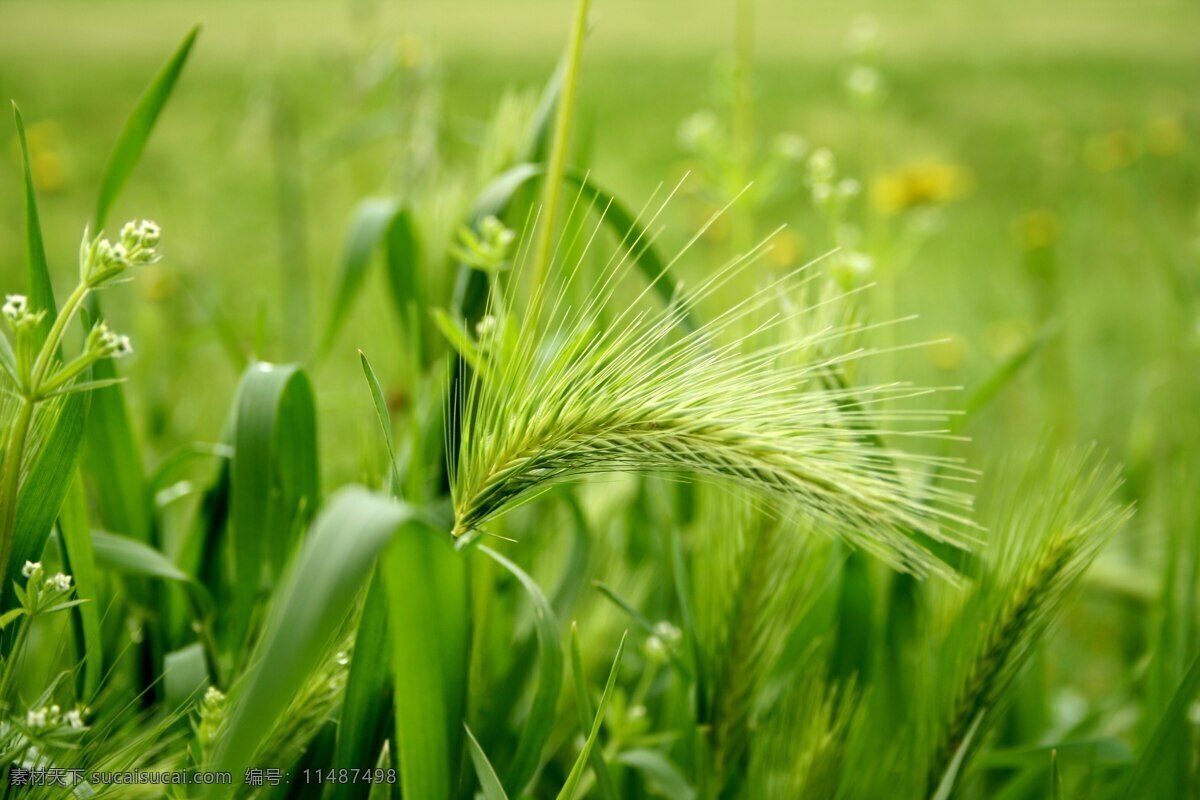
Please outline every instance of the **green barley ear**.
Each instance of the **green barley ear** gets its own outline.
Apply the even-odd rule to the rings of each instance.
[[[612,302],[628,259],[614,257],[599,279],[597,292],[583,308],[567,308],[569,275],[534,290],[544,315],[495,314],[478,347],[488,361],[471,381],[453,485],[457,535],[467,534],[555,483],[588,474],[618,471],[688,472],[712,480],[747,487],[900,567],[920,574],[944,568],[919,542],[930,540],[965,547],[969,524],[960,515],[970,498],[921,479],[932,460],[913,452],[885,448],[874,434],[885,430],[902,437],[906,426],[941,424],[941,415],[905,409],[902,401],[924,393],[904,384],[831,389],[823,379],[830,370],[870,354],[847,343],[864,328],[858,321],[825,325],[824,299],[812,300],[812,283],[820,277],[808,267],[774,277],[762,288],[696,330],[679,323],[700,305],[718,294],[726,296],[768,247],[763,245],[721,269],[665,310],[647,307],[650,286],[639,297]],[[519,308],[511,296],[502,306]]]
[[[951,688],[940,711],[930,722],[931,745],[925,786],[930,793],[937,789],[961,746],[976,749],[1002,708],[1006,696],[1020,670],[1062,610],[1070,591],[1112,534],[1131,516],[1132,507],[1119,505],[1113,500],[1119,481],[1116,469],[1096,465],[1095,460],[1086,454],[1058,458],[1047,468],[1032,469],[1005,482],[1006,489],[993,501],[992,535],[980,580],[935,651],[947,658],[944,668],[932,672],[953,678],[940,683]],[[969,730],[979,728],[967,744]]]
[[[703,707],[709,709],[708,718],[699,721],[709,726],[711,770],[718,787],[723,787],[736,778],[739,766],[758,740],[755,731],[764,715],[764,689],[797,622],[820,594],[821,582],[830,570],[834,548],[829,541],[804,535],[796,520],[777,513],[744,491],[698,492],[698,517],[691,536],[695,618],[704,672],[711,677],[710,695]]]

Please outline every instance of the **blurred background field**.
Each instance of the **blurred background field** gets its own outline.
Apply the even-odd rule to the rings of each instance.
[[[935,164],[953,166],[963,183],[928,222],[937,228],[896,282],[895,313],[921,312],[905,339],[949,336],[949,342],[913,358],[917,380],[971,385],[1041,324],[1026,268],[1038,248],[1054,261],[1070,368],[1019,382],[978,437],[1038,439],[1053,422],[1038,391],[1068,399],[1071,433],[1122,451],[1138,419],[1153,427],[1181,366],[1172,353],[1197,345],[1196,260],[1200,245],[1200,96],[1200,7],[1178,0],[1134,4],[1089,0],[1051,9],[1037,2],[761,3],[756,13],[755,130],[764,149],[776,135],[794,134],[834,152],[840,172],[861,182],[858,217],[894,225],[879,206],[881,182]],[[286,274],[279,230],[280,181],[299,181],[312,309],[323,312],[350,210],[360,197],[404,190],[397,165],[407,148],[426,147],[470,186],[480,132],[506,88],[536,92],[552,70],[571,11],[551,0],[511,2],[64,2],[7,2],[0,12],[0,95],[18,101],[29,122],[53,266],[64,267],[90,202],[108,148],[153,67],[197,17],[205,26],[193,65],[119,212],[154,215],[171,233],[169,259],[135,299],[118,298],[115,319],[147,343],[133,368],[150,446],[213,435],[225,406],[205,399],[227,396],[239,372],[226,364],[205,308],[216,305],[243,347],[252,347],[259,307],[277,315]],[[663,180],[673,184],[689,165],[676,136],[682,122],[701,108],[725,115],[733,26],[732,4],[607,0],[594,9],[581,86],[582,141],[596,179],[635,206]],[[797,172],[785,177],[796,187],[758,216],[757,235],[787,223],[780,260],[812,259],[829,248]],[[368,337],[387,364],[392,330],[377,293],[369,293],[319,379],[355,375],[354,348]],[[854,62],[846,38],[864,13],[878,25],[879,102],[868,111],[856,106],[845,85]],[[14,139],[2,162],[0,273],[11,286],[21,255],[19,171]],[[366,408],[358,386],[334,380],[320,394],[335,421],[324,429],[345,436],[343,423]],[[666,242],[681,243],[709,210],[684,198],[669,209]],[[282,320],[268,318],[265,355],[277,357]],[[421,113],[434,120],[424,143],[403,131]]]
[[[1195,570],[1200,543],[1200,76],[1200,4],[1187,0],[1038,2],[762,2],[756,5],[752,129],[758,162],[774,164],[772,192],[747,195],[749,209],[713,226],[679,270],[692,281],[733,252],[786,224],[759,268],[766,275],[843,248],[827,262],[851,271],[850,282],[879,284],[866,295],[878,319],[919,315],[888,333],[891,342],[936,342],[899,353],[880,370],[925,385],[965,387],[934,400],[958,408],[1015,353],[1033,353],[951,450],[981,468],[1001,452],[1094,442],[1124,467],[1124,499],[1138,504],[1138,515],[1089,577],[1093,591],[1055,647],[1107,657],[1050,659],[1057,704],[1069,707],[1075,690],[1102,699],[1143,678],[1147,652],[1159,658],[1147,708],[1161,707],[1195,649]],[[378,476],[381,462],[371,400],[363,386],[356,349],[366,349],[398,406],[406,403],[406,351],[380,276],[372,272],[345,328],[318,360],[350,212],[363,197],[394,194],[419,203],[427,271],[449,282],[447,247],[492,164],[479,144],[531,110],[560,53],[572,10],[563,0],[208,2],[9,0],[0,5],[0,95],[20,104],[27,124],[53,276],[68,289],[78,240],[110,147],[149,76],[197,19],[205,24],[193,58],[113,218],[151,216],[163,226],[165,261],[105,304],[116,328],[131,333],[139,351],[126,364],[135,423],[151,464],[183,442],[218,440],[245,354],[307,361],[317,390],[326,486]],[[580,86],[575,151],[597,181],[633,207],[692,171],[664,215],[663,251],[673,253],[751,174],[714,174],[704,150],[730,126],[733,2],[595,0]],[[19,151],[8,133],[0,135],[0,287],[20,286],[24,243]],[[810,155],[828,147],[846,196],[836,214],[814,205]]]

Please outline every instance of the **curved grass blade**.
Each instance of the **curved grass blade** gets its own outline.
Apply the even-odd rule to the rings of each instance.
[[[317,504],[319,477],[315,404],[311,384],[305,372],[296,365],[279,366],[260,362],[246,369],[239,389],[233,431],[234,455],[231,462],[231,516],[233,524],[233,604],[231,610],[232,643],[236,648],[245,636],[256,601],[264,564],[273,576],[279,575],[288,557],[297,524],[305,522]]]
[[[363,351],[359,349],[360,363],[371,392],[372,400],[389,458],[392,492],[399,492],[401,485],[400,473],[396,460],[396,453],[391,430],[392,425],[390,415],[382,387],[374,370]]]
[[[196,24],[187,35],[144,93],[128,119],[107,164],[98,197],[94,219],[94,231],[98,233],[103,229],[112,205],[139,160],[148,139],[177,82],[200,30],[200,26]]]
[[[359,203],[353,211],[349,230],[343,248],[338,276],[338,286],[322,345],[322,353],[327,352],[345,320],[346,315],[360,290],[372,257],[397,213],[399,207],[393,198],[369,198]]]
[[[504,790],[503,786],[495,771],[482,748],[468,726],[464,725],[464,730],[467,738],[470,755],[476,771],[485,800],[508,800],[508,796]]]
[[[383,548],[394,538],[412,539],[422,527],[409,507],[380,497],[356,486],[335,493],[315,522],[303,546],[295,554],[274,599],[249,669],[230,697],[230,714],[225,732],[207,768],[243,775],[255,752],[341,630],[347,613]],[[227,796],[229,790],[218,787],[207,790],[206,798]]]
[[[192,602],[194,612],[199,619],[208,616],[214,608],[213,601],[205,588],[161,552],[146,544],[130,538],[101,531],[92,531],[91,540],[96,563],[112,570],[182,584]]]
[[[503,780],[506,788],[511,794],[521,795],[540,767],[544,748],[552,733],[556,719],[557,702],[561,691],[563,672],[562,644],[556,616],[542,590],[530,576],[505,557],[485,546],[478,549],[514,576],[523,587],[533,606],[535,631],[538,645],[539,671],[538,683],[528,715],[522,725],[517,750]]]
[[[41,230],[35,188],[33,180],[23,118],[15,101],[12,105],[22,160],[25,196],[26,274],[29,304],[32,311],[45,310],[46,314],[38,325],[34,342],[37,350],[44,341],[57,315],[57,310]]]
[[[572,800],[602,727],[607,707],[617,680],[622,655],[627,637],[627,631],[622,637],[612,664],[606,685],[597,708],[590,732],[584,746],[574,764],[563,787],[557,796],[558,800]]]
[[[457,550],[448,532],[415,526],[395,538],[384,557],[383,566],[387,586],[396,725],[395,737],[400,763],[403,796],[427,800],[449,800],[458,786],[468,674],[468,653],[470,641],[468,587],[465,555]]]

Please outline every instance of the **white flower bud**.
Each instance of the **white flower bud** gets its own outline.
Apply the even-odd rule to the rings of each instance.
[[[11,294],[6,296],[6,300],[2,308],[2,313],[10,319],[15,320],[26,313],[28,309],[28,299],[23,295],[15,295]]]

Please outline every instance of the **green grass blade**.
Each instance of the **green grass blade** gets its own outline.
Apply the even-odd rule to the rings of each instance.
[[[234,588],[231,615],[232,645],[237,646],[245,636],[256,601],[264,565],[277,577],[288,557],[297,523],[305,521],[316,506],[319,488],[315,402],[310,381],[302,369],[294,365],[279,366],[260,362],[247,368],[239,388],[233,431],[234,454],[231,463],[231,516],[233,523]]]
[[[320,663],[342,628],[347,613],[382,550],[393,538],[417,538],[413,529],[421,527],[408,507],[353,486],[336,493],[316,520],[302,548],[297,551],[276,593],[248,671],[230,696],[230,714],[224,734],[207,768],[230,772],[240,780],[258,748],[315,667]],[[229,789],[211,788],[206,796],[212,798],[227,796]]]
[[[572,676],[581,731],[585,735],[589,733],[594,714],[588,692],[587,678],[584,671],[582,653],[576,624],[572,622],[570,648]],[[620,800],[614,786],[601,748],[593,747],[590,754],[589,759],[595,777],[598,792],[604,800]]]
[[[322,353],[328,352],[360,290],[372,257],[397,213],[398,206],[393,198],[371,198],[361,202],[352,213],[350,227],[344,243],[339,267],[335,297],[322,344]]]
[[[59,526],[65,555],[67,572],[72,575],[76,586],[76,598],[87,601],[74,609],[73,614],[77,640],[81,642],[83,668],[80,679],[81,696],[88,702],[94,697],[99,687],[104,668],[97,573],[90,529],[85,489],[77,471],[59,513]]]
[[[464,725],[470,755],[476,771],[485,800],[509,800],[500,780],[482,748],[468,726]]]
[[[959,745],[940,780],[930,800],[950,800],[966,757],[984,719],[984,715],[980,714],[975,718],[963,740]]]
[[[193,643],[165,654],[163,672],[164,698],[168,708],[177,709],[199,698],[201,692],[211,681],[203,647],[198,643]]]
[[[1059,762],[1056,751],[1052,750],[1050,755],[1051,759],[1051,775],[1050,779],[1051,787],[1051,800],[1064,800],[1065,795],[1062,778],[1060,771]]]
[[[1037,355],[1058,334],[1059,326],[1053,322],[1047,324],[1021,348],[1003,361],[970,396],[965,404],[963,414],[953,420],[952,429],[956,433],[962,431],[976,415],[990,404],[995,398]]]
[[[392,424],[383,389],[373,368],[364,352],[359,350],[360,362],[371,392],[372,400],[388,455],[391,473],[393,492],[399,492],[401,485],[400,475],[396,460],[396,453],[392,435]]]
[[[1191,737],[1189,733],[1188,711],[1200,689],[1200,657],[1196,657],[1175,691],[1127,779],[1122,796],[1126,800],[1149,797],[1182,797],[1187,795],[1189,786],[1194,786],[1189,779],[1191,752]]]
[[[152,520],[150,511],[151,499],[145,483],[143,462],[122,385],[112,385],[90,392],[91,406],[88,418],[85,458],[87,473],[95,489],[99,518],[106,528],[146,541],[151,541]],[[92,368],[92,379],[100,381],[117,381],[119,377],[113,360],[106,359],[97,362]]]
[[[200,29],[198,24],[187,35],[141,97],[127,121],[107,164],[102,180],[94,217],[94,231],[98,232],[103,229],[113,203],[139,160],[148,139],[182,72]]]
[[[560,792],[557,796],[558,800],[571,800],[574,796],[580,779],[589,760],[591,752],[598,738],[610,699],[617,680],[622,655],[627,638],[627,631],[623,636],[617,649],[604,691],[599,702],[589,735]]]
[[[575,15],[565,57],[561,91],[556,106],[555,122],[546,169],[547,179],[544,183],[536,242],[532,257],[532,285],[540,289],[549,273],[553,242],[555,237],[562,177],[565,171],[583,43],[586,33],[590,0],[575,0]],[[543,296],[538,292],[534,298]]]
[[[360,619],[342,705],[332,764],[334,768],[358,769],[376,763],[388,734],[393,705],[389,649],[386,588],[381,571],[377,569],[369,586]],[[349,800],[361,794],[355,785],[346,783],[329,785],[327,792],[327,800]]]
[[[87,394],[77,394],[64,398],[52,428],[30,459],[29,471],[22,484],[17,503],[9,572],[0,591],[5,599],[5,608],[13,601],[9,588],[18,577],[25,561],[39,559],[73,480],[83,440],[89,405]]]
[[[554,729],[558,699],[561,692],[563,673],[562,645],[557,619],[545,595],[533,579],[515,564],[489,548],[480,545],[480,550],[514,576],[523,587],[533,606],[535,631],[538,645],[539,671],[538,683],[528,715],[522,725],[516,753],[505,775],[505,787],[512,794],[520,796],[540,768],[543,751]]]
[[[411,344],[412,352],[423,353],[423,344],[421,335],[423,319],[414,318],[424,306],[420,277],[420,244],[414,219],[408,208],[399,208],[391,219],[384,236],[384,264],[395,312],[403,330],[417,335],[419,340]]]
[[[23,117],[14,101],[13,110],[22,159],[25,195],[26,275],[29,303],[32,310],[46,310],[46,314],[38,326],[34,347],[39,347],[49,333],[57,312],[42,235]]]
[[[449,800],[458,784],[468,675],[469,607],[465,559],[446,532],[414,528],[395,538],[385,555],[384,566],[389,599],[388,614],[391,636],[397,747],[400,763],[403,796],[428,800]]]

